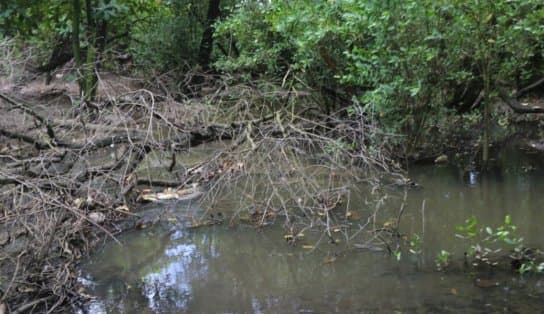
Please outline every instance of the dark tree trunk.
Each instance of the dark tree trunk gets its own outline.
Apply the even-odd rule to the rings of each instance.
[[[57,39],[48,62],[38,67],[36,70],[40,72],[47,72],[47,77],[46,84],[49,84],[52,78],[51,72],[58,68],[63,66],[73,58],[73,39],[70,37],[66,37],[62,36]]]
[[[97,43],[97,39],[96,18],[94,14],[94,8],[92,0],[86,0],[87,32],[87,38],[88,42],[86,63],[85,78],[85,90],[84,101],[87,103],[93,100],[96,94],[98,80],[96,70],[96,60],[97,51],[96,47]]]
[[[104,52],[106,48],[108,24],[106,19],[101,19],[101,20],[96,23],[98,23],[96,35],[96,39],[97,43],[96,42],[97,50],[97,62],[96,67],[97,71],[100,69]],[[110,0],[107,0],[103,2],[107,5],[110,3]]]
[[[220,0],[209,0],[208,5],[207,19],[206,22],[205,29],[202,36],[200,44],[198,60],[200,64],[204,70],[208,70],[210,64],[211,54],[213,46],[213,31],[214,33],[213,24],[216,22],[220,15]]]
[[[73,0],[72,3],[72,46],[76,69],[79,73],[78,74],[78,83],[80,91],[79,91],[82,95],[84,87],[83,80],[81,76],[81,67],[82,63],[80,42],[79,38],[80,34],[81,14],[81,4],[79,0]]]

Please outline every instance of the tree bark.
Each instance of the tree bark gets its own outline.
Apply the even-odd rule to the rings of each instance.
[[[213,34],[214,30],[213,28],[214,24],[220,16],[220,0],[209,0],[208,4],[207,17],[205,28],[201,39],[198,58],[200,66],[205,70],[208,70],[210,65],[212,48],[213,48]]]
[[[483,154],[482,152],[483,169],[487,168],[489,157],[489,137],[490,103],[490,98],[491,100],[490,94],[491,88],[490,83],[491,79],[490,78],[489,63],[486,63],[483,67],[484,91],[484,109],[483,118],[484,122],[483,139]]]
[[[82,59],[81,58],[81,50],[79,38],[80,34],[81,14],[81,4],[79,0],[72,0],[72,46],[75,62],[76,71],[80,72],[81,70]],[[78,73],[78,82],[80,90],[80,95],[83,91],[83,81],[81,77],[81,73]]]
[[[106,48],[107,38],[108,23],[106,19],[102,19],[99,21],[97,21],[96,36],[97,58],[96,66],[97,72],[100,68],[102,63],[102,57]],[[103,2],[107,5],[110,3],[110,0],[107,0]]]
[[[88,102],[93,100],[96,94],[98,80],[96,70],[96,53],[97,35],[96,22],[93,10],[93,4],[92,0],[86,0],[87,33],[87,38],[88,42],[86,63],[85,78],[85,86],[84,101]]]

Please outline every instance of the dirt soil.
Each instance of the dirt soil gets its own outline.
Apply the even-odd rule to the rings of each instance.
[[[212,130],[194,130],[201,121],[203,112],[210,116],[206,106],[198,104],[183,104],[159,93],[141,80],[107,73],[101,74],[97,97],[92,106],[77,103],[78,89],[69,72],[59,71],[50,84],[45,84],[45,77],[32,75],[14,80],[8,77],[0,80],[0,195],[0,308],[9,313],[49,311],[53,313],[72,311],[86,300],[86,295],[77,281],[76,267],[79,260],[100,243],[129,228],[147,226],[158,221],[161,215],[161,211],[147,211],[143,214],[134,213],[139,206],[137,198],[144,187],[161,190],[166,187],[183,188],[185,184],[199,182],[201,175],[182,165],[163,165],[163,171],[173,174],[166,181],[152,175],[141,178],[141,164],[149,152],[167,150],[170,156],[178,150],[219,138]]]

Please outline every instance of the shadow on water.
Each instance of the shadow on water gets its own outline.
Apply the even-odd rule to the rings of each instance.
[[[544,190],[544,166],[541,156],[523,153],[514,148],[508,147],[497,154],[497,166],[485,175],[448,166],[419,166],[411,169],[411,177],[425,188],[409,191],[401,228],[404,233],[421,235],[424,247],[422,262],[417,265],[409,257],[398,261],[382,253],[353,251],[331,264],[323,264],[323,259],[336,249],[331,245],[324,245],[311,252],[300,247],[292,247],[279,240],[284,236],[282,230],[274,227],[260,233],[242,225],[235,228],[219,226],[195,230],[181,229],[172,231],[172,226],[157,226],[147,230],[127,233],[121,237],[122,246],[110,242],[82,267],[82,279],[96,298],[86,309],[89,313],[313,313],[349,312],[458,313],[506,312],[511,313],[540,312],[544,307],[544,276],[527,276],[506,272],[498,272],[492,277],[500,286],[484,289],[473,284],[478,275],[460,266],[466,244],[455,238],[455,227],[473,214],[488,225],[500,224],[508,213],[528,244],[543,247],[544,241],[540,225],[544,218],[540,193]],[[434,257],[440,249],[448,249],[459,263],[446,272],[434,271]],[[390,207],[395,208],[401,196],[392,194]]]

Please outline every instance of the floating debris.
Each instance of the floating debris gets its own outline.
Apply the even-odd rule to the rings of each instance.
[[[100,224],[104,222],[106,218],[105,214],[104,214],[100,212],[93,212],[89,214],[88,217],[91,221],[97,224]]]
[[[154,202],[168,200],[188,200],[196,198],[202,195],[204,193],[196,187],[185,189],[176,189],[168,188],[161,192],[153,193],[146,189],[138,198],[140,201]]]

